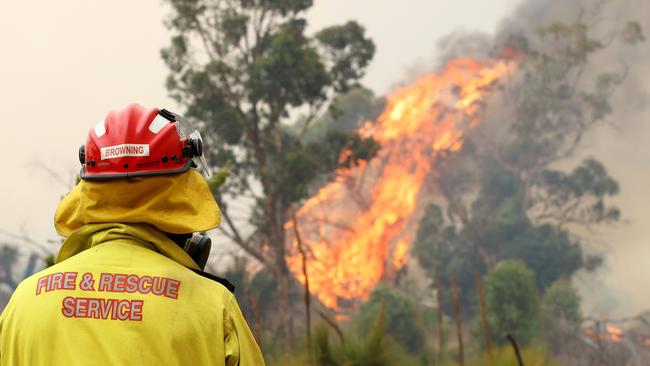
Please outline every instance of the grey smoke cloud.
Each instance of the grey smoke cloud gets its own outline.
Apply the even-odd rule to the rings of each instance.
[[[650,308],[650,300],[644,290],[650,277],[650,196],[650,144],[650,86],[650,40],[634,48],[616,41],[589,61],[594,69],[610,72],[627,70],[627,78],[610,100],[614,111],[608,120],[609,125],[603,125],[593,130],[584,140],[582,148],[579,153],[581,157],[593,156],[603,161],[611,175],[620,181],[621,192],[612,202],[621,208],[624,222],[613,227],[602,228],[590,233],[585,233],[588,248],[605,253],[607,257],[605,266],[595,275],[585,273],[578,275],[575,282],[580,288],[585,301],[584,310],[589,314],[597,316],[622,316],[635,315]],[[607,39],[616,36],[615,30],[620,28],[628,21],[636,21],[641,24],[646,35],[650,34],[650,3],[646,0],[577,0],[573,1],[555,0],[531,0],[523,3],[512,16],[501,22],[497,37],[502,37],[536,29],[553,21],[574,21],[580,17],[593,27],[597,36]],[[593,80],[595,73],[586,77]]]

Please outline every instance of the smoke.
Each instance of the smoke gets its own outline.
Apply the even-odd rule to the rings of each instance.
[[[622,221],[614,226],[596,228],[592,231],[578,233],[583,239],[583,247],[588,252],[595,252],[605,257],[605,263],[598,271],[578,273],[574,282],[582,295],[584,315],[599,317],[618,317],[633,316],[650,309],[650,299],[643,290],[650,275],[650,163],[650,92],[650,0],[523,0],[510,16],[500,22],[492,38],[482,33],[455,32],[439,40],[437,69],[455,57],[491,58],[507,45],[515,44],[525,35],[534,34],[538,29],[558,21],[568,23],[583,22],[590,28],[590,36],[608,41],[606,47],[592,56],[583,78],[586,88],[593,87],[598,74],[605,72],[625,72],[627,77],[610,99],[612,110],[605,123],[594,128],[585,136],[575,159],[563,163],[560,168],[572,168],[585,157],[593,157],[603,162],[610,175],[619,182],[621,192],[609,202],[622,210]],[[477,128],[483,136],[498,142],[507,131],[498,121],[513,110],[501,100],[495,97],[486,117],[487,121]],[[643,43],[633,46],[620,41],[620,32],[630,20],[640,23],[647,40]]]
[[[628,69],[627,79],[612,98],[613,113],[610,118],[613,127],[604,126],[595,130],[585,140],[584,156],[592,155],[604,162],[612,176],[619,180],[622,192],[614,201],[621,209],[624,220],[622,224],[599,233],[607,245],[607,265],[600,277],[605,289],[592,281],[583,286],[587,308],[595,313],[611,311],[611,316],[622,316],[635,315],[650,308],[650,300],[643,290],[650,276],[650,246],[648,242],[650,235],[648,220],[650,209],[650,148],[647,143],[650,139],[650,48],[647,42],[635,48],[616,46],[598,56],[594,61],[600,67],[614,70],[622,64]],[[605,13],[615,21],[624,22],[628,20],[638,21],[642,26],[646,35],[650,33],[650,3],[646,0],[616,0],[605,4]],[[598,308],[608,297],[614,299],[611,309]]]
[[[650,39],[635,47],[615,41],[620,31],[630,20],[640,23],[647,38],[650,33],[650,0],[529,0],[523,2],[508,19],[502,20],[492,44],[504,44],[521,34],[528,34],[555,21],[574,22],[579,19],[589,26],[593,37],[614,40],[589,60],[591,73],[587,72],[584,79],[588,83],[594,81],[597,73],[627,71],[627,78],[611,98],[612,113],[606,123],[594,129],[584,138],[578,158],[595,157],[604,163],[612,177],[620,181],[621,193],[610,202],[621,208],[623,219],[617,226],[597,229],[593,232],[584,233],[585,249],[605,254],[606,264],[596,273],[579,273],[575,281],[584,299],[583,309],[586,314],[601,317],[618,317],[635,315],[650,308],[650,300],[644,290],[650,275],[650,175],[650,147],[647,143],[650,139]],[[455,50],[447,48],[446,53],[453,55]],[[567,167],[572,166],[575,162],[567,162]],[[466,44],[477,44],[474,39]]]

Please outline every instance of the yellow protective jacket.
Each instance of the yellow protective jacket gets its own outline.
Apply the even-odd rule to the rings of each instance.
[[[232,293],[220,283],[193,272],[199,268],[190,257],[161,231],[150,223],[81,222],[77,224],[61,224],[79,221],[74,215],[87,215],[96,205],[87,202],[92,195],[80,194],[85,199],[77,200],[80,190],[89,189],[88,182],[82,182],[63,201],[57,213],[57,229],[67,237],[58,255],[57,264],[24,280],[18,287],[0,317],[0,365],[229,365],[252,366],[265,365],[261,353]],[[78,210],[81,200],[87,207]]]

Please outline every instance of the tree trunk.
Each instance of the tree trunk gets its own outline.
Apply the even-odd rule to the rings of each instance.
[[[436,272],[435,277],[436,296],[437,310],[437,330],[438,348],[438,352],[437,356],[438,362],[441,362],[443,356],[444,350],[443,320],[443,313],[441,297],[441,292],[442,290],[441,281],[439,276]]]
[[[291,216],[293,227],[295,237],[302,260],[302,269],[305,283],[304,290],[304,300],[306,316],[306,334],[308,349],[309,359],[312,360],[311,353],[311,348],[312,344],[311,339],[311,313],[310,308],[311,302],[311,298],[307,265],[306,253],[304,249],[298,225],[295,208],[291,205]]]
[[[270,228],[270,234],[269,243],[274,255],[274,272],[278,282],[276,315],[280,325],[280,331],[283,337],[283,346],[288,350],[293,343],[292,319],[291,305],[289,301],[290,292],[290,272],[286,260],[284,223],[289,209],[277,200],[275,195],[269,195],[268,208],[268,220]]]
[[[455,307],[456,327],[457,334],[458,340],[458,362],[459,366],[464,366],[464,350],[462,332],[462,322],[460,302],[459,293],[455,277],[453,275],[450,279],[451,286],[453,299]]]
[[[480,312],[481,322],[485,344],[486,349],[489,356],[492,357],[492,348],[487,319],[487,309],[484,295],[483,290],[481,277],[479,269],[475,269],[475,279],[480,308]]]
[[[289,306],[290,308],[289,299],[289,281],[288,275],[284,274],[278,273],[277,278],[278,283],[277,294],[277,303],[276,314],[277,318],[280,323],[280,329],[283,339],[283,349],[288,350],[290,345],[293,343],[292,336],[290,313]]]

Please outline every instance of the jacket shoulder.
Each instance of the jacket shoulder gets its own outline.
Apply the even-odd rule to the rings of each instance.
[[[191,269],[191,271],[199,275],[200,276],[208,279],[218,283],[225,287],[229,292],[234,294],[235,288],[235,287],[231,282],[226,279],[203,271]]]

